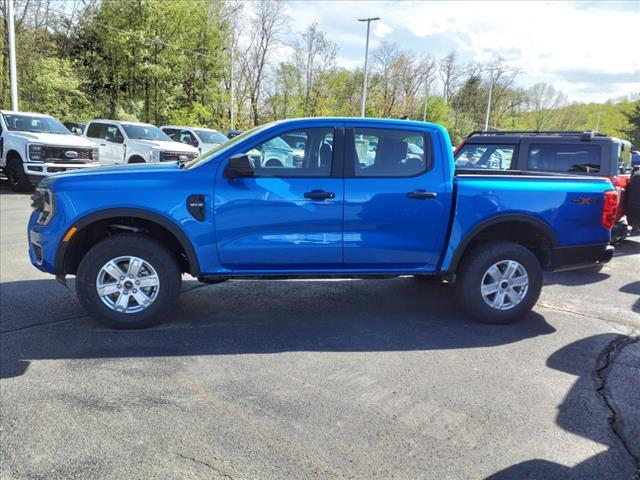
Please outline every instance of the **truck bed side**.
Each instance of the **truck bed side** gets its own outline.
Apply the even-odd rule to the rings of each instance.
[[[480,234],[490,228],[503,228],[502,236],[515,235],[519,225],[526,227],[518,233],[522,236],[535,236],[547,242],[552,253],[566,247],[601,248],[610,242],[610,231],[601,225],[604,191],[613,190],[609,180],[589,177],[548,175],[458,174],[454,178],[455,204],[451,219],[449,242],[444,251],[440,269],[444,271],[454,271],[465,248]],[[543,266],[551,268],[551,257],[543,260]]]

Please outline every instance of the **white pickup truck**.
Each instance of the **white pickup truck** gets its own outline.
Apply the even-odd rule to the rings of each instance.
[[[193,146],[198,149],[200,153],[206,152],[229,140],[226,136],[214,129],[202,128],[194,128],[186,126],[166,125],[159,128],[174,141]]]
[[[43,178],[51,174],[74,169],[98,166],[98,146],[86,139],[74,135],[57,120],[51,116],[33,113],[0,110],[0,167],[7,178],[11,189],[18,192],[28,191]]]
[[[97,143],[100,151],[100,164],[105,165],[111,165],[129,163],[187,161],[196,157],[199,153],[197,149],[191,146],[175,142],[158,128],[151,124],[106,120],[93,120],[86,125],[83,136]]]

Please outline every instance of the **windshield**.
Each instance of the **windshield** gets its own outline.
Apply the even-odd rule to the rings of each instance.
[[[183,168],[192,168],[202,163],[206,160],[213,158],[216,155],[234,147],[238,143],[242,142],[249,137],[273,125],[273,123],[268,123],[264,125],[252,128],[224,143],[219,145],[211,150],[204,152],[199,156],[192,160],[184,164]]]
[[[18,114],[4,114],[4,118],[8,130],[13,131],[18,131],[38,133],[49,133],[65,135],[70,135],[71,133],[64,125],[53,117],[45,116],[33,116]]]
[[[158,128],[152,125],[144,125],[126,124],[122,124],[123,128],[130,139],[154,140],[167,141],[173,141],[167,135]]]
[[[228,138],[219,132],[211,130],[207,130],[195,129],[195,132],[202,142],[207,143],[221,144],[227,142]]]

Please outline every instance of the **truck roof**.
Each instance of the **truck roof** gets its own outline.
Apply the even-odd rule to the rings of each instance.
[[[40,113],[32,112],[14,111],[10,110],[0,110],[1,115],[2,114],[15,114],[28,116],[41,117],[51,117],[51,115],[44,114]]]
[[[465,143],[492,143],[517,142],[526,138],[538,138],[546,140],[557,140],[566,139],[586,141],[615,141],[628,143],[624,140],[610,136],[608,134],[592,130],[580,131],[560,131],[520,130],[512,131],[473,131],[464,140]]]
[[[151,126],[155,127],[155,125],[149,123],[139,122],[127,121],[123,121],[107,119],[93,119],[89,121],[87,123],[100,122],[105,122],[123,125],[134,125],[147,126]]]

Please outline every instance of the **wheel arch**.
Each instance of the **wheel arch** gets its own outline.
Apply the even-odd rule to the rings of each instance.
[[[127,163],[131,164],[132,163],[147,163],[144,157],[138,153],[134,153],[128,157],[127,162]]]
[[[55,272],[58,279],[63,281],[66,274],[74,273],[84,253],[96,243],[107,236],[106,232],[111,230],[130,231],[146,231],[157,236],[175,253],[184,257],[181,262],[182,270],[196,277],[200,275],[200,268],[196,252],[190,240],[177,224],[159,214],[142,209],[124,208],[112,208],[91,213],[73,222],[66,232],[76,227],[77,231],[68,242],[61,241],[57,248],[55,260]]]
[[[24,161],[21,155],[16,149],[12,147],[13,148],[8,149],[6,153],[6,158],[7,162],[12,159],[18,158],[20,161]]]
[[[487,240],[499,240],[514,241],[530,248],[537,257],[544,268],[548,268],[551,261],[551,249],[558,245],[557,235],[549,224],[535,216],[524,214],[504,214],[483,221],[474,226],[465,236],[456,249],[448,269],[449,272],[455,272],[465,254],[480,241]],[[533,234],[529,243],[524,235]]]

